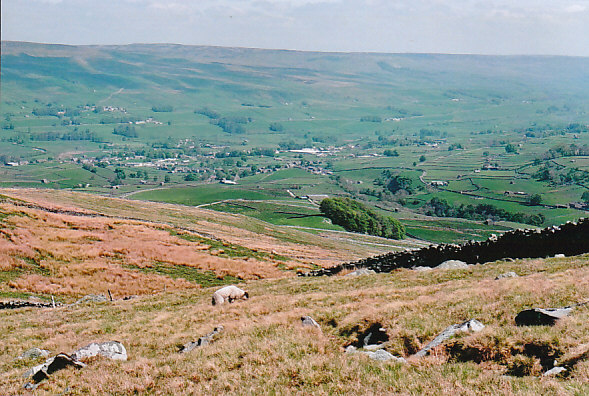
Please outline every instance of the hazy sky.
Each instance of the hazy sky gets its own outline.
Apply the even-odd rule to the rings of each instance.
[[[589,55],[589,0],[218,0],[2,0],[2,39],[54,43],[79,44],[171,43],[331,51],[422,52],[451,53]]]

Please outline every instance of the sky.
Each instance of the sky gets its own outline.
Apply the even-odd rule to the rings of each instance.
[[[524,54],[589,56],[589,0],[168,0],[1,0],[2,40],[28,41],[48,43],[81,44],[177,43],[181,44],[347,52],[427,53]]]

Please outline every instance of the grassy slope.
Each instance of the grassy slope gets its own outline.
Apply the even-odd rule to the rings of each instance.
[[[116,362],[98,359],[81,371],[69,369],[56,373],[39,387],[38,394],[58,394],[68,387],[69,394],[140,393],[167,394],[372,394],[584,394],[588,392],[589,308],[580,308],[553,327],[521,328],[514,326],[513,318],[521,308],[563,306],[586,298],[589,292],[588,256],[574,258],[499,262],[464,270],[421,273],[407,270],[361,278],[299,278],[248,282],[245,286],[250,292],[251,300],[220,307],[210,306],[210,289],[161,293],[132,300],[44,310],[25,309],[0,312],[0,330],[5,335],[0,342],[0,389],[8,393],[21,393],[22,372],[36,362],[12,360],[23,351],[35,345],[56,352],[73,350],[90,342],[114,339],[124,342],[129,354],[128,362]],[[385,347],[396,355],[408,356],[447,326],[470,318],[476,318],[488,326],[481,334],[460,336],[454,341],[452,351],[438,347],[432,356],[403,365],[372,361],[362,356],[345,354],[342,347],[355,340],[355,326],[362,330],[373,322],[381,322],[390,338]],[[585,354],[566,379],[537,378],[538,360],[516,354],[527,345],[562,354],[561,362]],[[176,354],[177,346],[197,338],[221,323],[226,329],[216,342],[185,355]],[[534,375],[521,377],[502,375],[518,361],[526,361]],[[308,314],[318,319],[324,334],[301,328],[299,317]],[[467,348],[472,359],[498,352],[495,358],[481,363],[460,360]],[[509,270],[517,271],[522,277],[495,281],[494,276]]]

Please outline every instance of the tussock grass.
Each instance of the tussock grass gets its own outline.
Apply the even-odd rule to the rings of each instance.
[[[513,319],[520,309],[568,305],[589,296],[589,255],[570,258],[489,263],[466,270],[419,272],[402,269],[392,273],[361,277],[293,278],[248,281],[240,286],[249,290],[251,299],[228,305],[210,306],[210,295],[216,288],[172,290],[131,300],[42,310],[24,309],[12,312],[0,312],[0,331],[6,335],[0,342],[0,388],[8,393],[21,393],[23,365],[12,360],[27,348],[37,346],[56,352],[68,352],[89,342],[113,339],[123,342],[129,353],[129,362],[116,362],[99,359],[81,371],[65,370],[55,374],[40,386],[38,394],[56,394],[69,387],[71,394],[222,394],[479,394],[586,394],[589,390],[589,362],[587,358],[589,341],[589,306],[580,307],[552,327],[516,327]],[[373,361],[364,356],[344,354],[343,347],[356,340],[357,334],[375,322],[381,323],[390,338],[383,346],[392,353],[410,359],[406,364]],[[413,353],[432,339],[447,326],[474,317],[487,326],[481,333],[459,335],[423,359],[409,358]],[[177,354],[178,346],[207,333],[221,323],[226,329],[214,343],[186,354]],[[569,375],[564,378],[541,378],[546,360],[554,358],[569,365]],[[322,327],[322,332],[300,327],[300,316],[308,314],[315,318]],[[524,276],[494,281],[495,275],[512,269]]]

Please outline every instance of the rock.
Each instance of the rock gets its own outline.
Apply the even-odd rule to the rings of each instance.
[[[78,300],[70,305],[76,305],[85,302],[89,301],[90,302],[107,302],[108,300],[106,296],[102,295],[97,295],[91,294],[83,297]]]
[[[560,374],[564,372],[566,372],[566,368],[556,366],[558,367],[554,367],[551,369],[542,374],[542,376],[555,376]]]
[[[423,348],[415,354],[415,356],[422,357],[426,355],[431,349],[441,344],[445,341],[453,337],[456,333],[463,332],[476,332],[481,331],[485,327],[482,323],[474,319],[472,319],[467,321],[460,324],[456,324],[449,326],[429,343]]]
[[[37,383],[47,378],[52,373],[67,367],[69,366],[73,366],[77,368],[82,368],[86,366],[85,364],[64,353],[60,353],[54,357],[50,358],[44,363],[34,367],[25,372],[24,377],[32,377],[33,382]],[[34,389],[34,385],[29,383],[23,386],[27,389]]]
[[[387,351],[383,349],[378,350],[373,352],[369,351],[363,352],[365,354],[370,358],[374,360],[380,361],[384,361],[393,360],[400,363],[405,363],[406,361],[405,359],[401,357],[397,357],[393,355]]]
[[[368,269],[364,268],[361,268],[347,274],[346,276],[355,276],[372,275],[377,273],[373,270]]]
[[[363,348],[363,350],[368,351],[376,351],[384,348],[384,345],[382,344],[372,344],[370,345],[365,345]]]
[[[49,351],[35,347],[23,352],[19,357],[18,355],[17,359],[36,359],[40,357],[45,357],[49,356]]]
[[[305,327],[314,327],[320,329],[321,329],[319,324],[310,316],[302,316],[301,319],[302,325]]]
[[[435,268],[438,269],[465,269],[469,267],[470,266],[466,263],[462,261],[458,260],[447,260],[442,263]]]
[[[213,331],[201,337],[196,341],[190,342],[186,344],[180,349],[179,353],[186,353],[191,351],[197,347],[205,346],[211,343],[214,339],[217,334],[221,333],[224,329],[223,325],[218,325],[220,326],[215,327]]]
[[[417,266],[412,268],[415,271],[421,272],[428,271],[430,271],[434,269],[430,267],[421,266]]]
[[[345,348],[345,353],[349,354],[357,352],[357,348],[355,346],[351,345],[350,345]]]
[[[513,271],[511,272],[507,272],[499,275],[494,279],[497,280],[498,280],[506,278],[514,278],[519,276],[514,272]]]
[[[556,254],[555,253],[554,258],[564,258],[566,257],[565,254]]]
[[[557,320],[567,316],[572,312],[573,307],[566,307],[564,308],[550,308],[546,309],[538,308],[530,309],[522,311],[516,316],[515,321],[518,326],[531,325],[547,325],[551,326],[555,324]]]
[[[97,343],[92,343],[84,347],[83,347],[72,353],[71,357],[76,360],[87,359],[99,355],[115,360],[120,360],[127,361],[127,353],[125,348],[120,342],[114,341],[107,341],[109,342]]]

